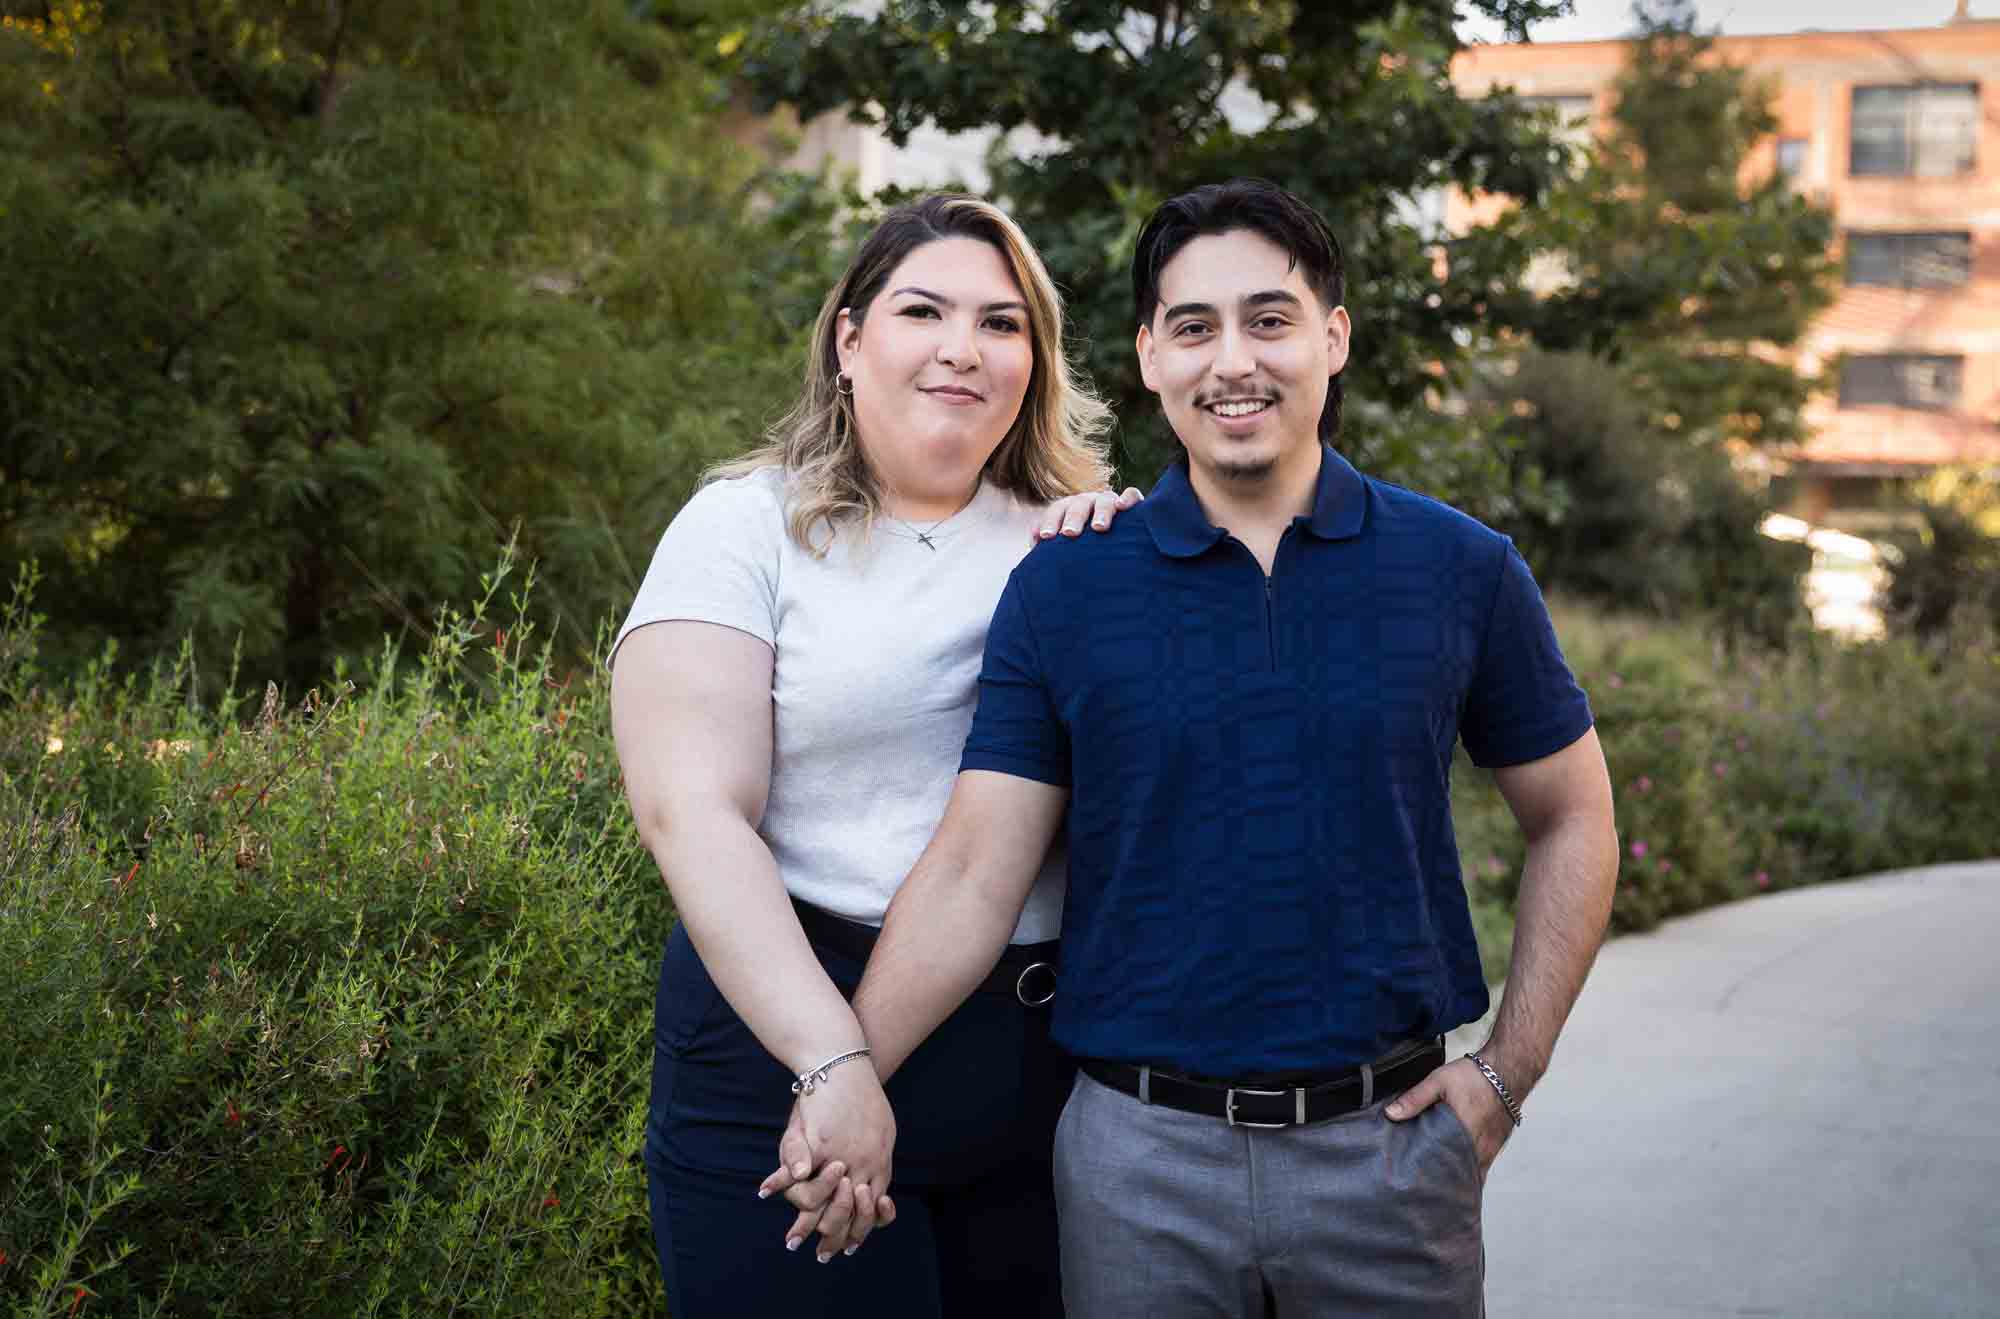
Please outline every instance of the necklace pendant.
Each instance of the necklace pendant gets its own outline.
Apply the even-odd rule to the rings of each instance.
[[[938,549],[929,533],[919,533],[916,538],[918,542],[930,550],[934,552]]]

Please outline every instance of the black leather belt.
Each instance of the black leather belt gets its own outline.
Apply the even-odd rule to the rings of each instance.
[[[1039,943],[1009,945],[994,969],[973,992],[1007,995],[1030,1007],[1046,1006],[1055,997],[1059,940]],[[880,933],[878,928],[840,917],[795,899],[793,905],[808,940],[817,948],[832,952],[865,964]]]
[[[1203,1116],[1223,1118],[1232,1126],[1279,1128],[1312,1123],[1351,1113],[1388,1099],[1420,1081],[1444,1061],[1445,1051],[1441,1038],[1398,1049],[1376,1062],[1324,1078],[1282,1087],[1204,1081],[1131,1064],[1094,1059],[1079,1059],[1080,1070],[1099,1082],[1149,1103]]]

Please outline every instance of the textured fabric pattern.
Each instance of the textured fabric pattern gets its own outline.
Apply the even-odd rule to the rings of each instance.
[[[1040,546],[1014,572],[993,619],[964,769],[997,771],[1071,787],[1069,886],[1055,1032],[1071,1053],[1223,1077],[1338,1069],[1376,1057],[1400,1040],[1439,1035],[1488,1007],[1450,816],[1449,778],[1457,741],[1486,766],[1531,762],[1566,747],[1591,726],[1589,705],[1564,663],[1538,589],[1508,540],[1442,504],[1363,476],[1326,450],[1314,509],[1284,533],[1269,580],[1247,547],[1205,521],[1182,465],[1170,468],[1150,497],[1102,535]]]
[[[704,487],[686,504],[664,535],[617,642],[651,622],[687,620],[723,624],[773,646],[774,749],[769,797],[760,830],[792,895],[848,919],[879,926],[892,895],[929,841],[942,817],[972,714],[987,624],[1009,574],[1027,551],[1040,507],[987,483],[964,510],[937,529],[935,551],[884,525],[866,540],[845,533],[817,560],[787,537],[783,473],[774,469]],[[1015,943],[1054,939],[1061,912],[1064,863],[1060,846],[1046,860],[1013,939]]]
[[[1482,1181],[1470,1135],[1442,1102],[1403,1124],[1388,1121],[1379,1104],[1342,1119],[1282,1130],[1254,1130],[1141,1102],[1081,1076],[1057,1127],[1055,1158],[1064,1297],[1070,1319],[1101,1319],[1137,1315],[1216,1319],[1322,1319],[1331,1315],[1387,1319],[1476,1319],[1483,1314]]]

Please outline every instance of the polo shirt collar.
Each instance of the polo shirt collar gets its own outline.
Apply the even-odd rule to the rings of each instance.
[[[1185,454],[1168,466],[1145,501],[1148,526],[1159,550],[1170,557],[1192,558],[1210,549],[1228,534],[1208,521],[1191,484]],[[1367,502],[1364,482],[1357,470],[1335,451],[1323,445],[1312,511],[1294,522],[1322,540],[1342,540],[1360,534]]]

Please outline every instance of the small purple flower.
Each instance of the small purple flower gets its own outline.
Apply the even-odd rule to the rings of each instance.
[[[1641,775],[1634,783],[1633,787],[1636,793],[1643,795],[1649,792],[1653,786],[1653,782],[1649,776]]]
[[[1648,853],[1648,845],[1642,839],[1631,843],[1629,850],[1631,855],[1636,859],[1643,859]]]
[[[1621,688],[1624,684],[1624,680],[1621,675],[1614,673],[1607,678],[1607,684],[1610,688],[1615,689]]]
[[[1771,881],[1768,872],[1760,870],[1753,877],[1753,881],[1756,887],[1761,890],[1769,888]]]
[[[1718,779],[1726,776],[1728,769],[1727,763],[1722,761],[1715,761],[1712,766],[1713,773]]]

